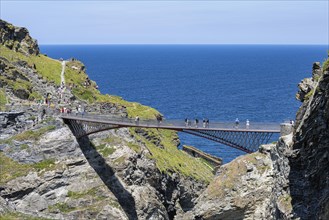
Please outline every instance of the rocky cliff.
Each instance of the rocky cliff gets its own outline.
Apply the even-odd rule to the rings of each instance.
[[[195,200],[213,177],[211,169],[201,159],[196,159],[177,149],[179,142],[176,132],[151,129],[132,129],[125,128],[99,133],[77,140],[59,117],[59,110],[64,108],[73,110],[82,105],[87,113],[117,114],[123,117],[133,117],[138,114],[141,118],[156,118],[160,113],[154,109],[135,103],[130,103],[118,97],[100,94],[96,83],[89,79],[83,64],[75,59],[64,61],[55,60],[39,53],[36,41],[31,38],[25,28],[19,28],[1,20],[0,33],[0,172],[0,218],[7,219],[156,219],[173,219],[175,215],[191,210],[195,204]]]
[[[294,214],[304,219],[316,218],[317,219],[329,219],[329,67],[328,69],[329,60],[327,60],[322,70],[319,63],[313,64],[313,76],[311,80],[307,85],[311,84],[314,88],[306,94],[302,105],[297,114],[296,127],[293,138],[294,142],[292,149],[294,153],[289,157],[289,161],[291,172],[289,173],[290,189]]]
[[[58,108],[76,109],[80,104],[89,113],[116,114],[126,117],[156,118],[160,113],[154,109],[135,103],[128,102],[119,97],[101,94],[97,89],[97,84],[89,79],[81,62],[74,59],[64,62],[52,59],[39,53],[36,43],[28,34],[26,30],[1,21],[0,64],[0,219],[181,219],[329,219],[329,175],[328,171],[329,121],[329,84],[328,59],[321,68],[319,63],[313,64],[313,78],[303,80],[299,85],[300,90],[296,96],[302,103],[296,117],[294,132],[279,139],[277,143],[261,146],[258,152],[238,158],[219,168],[215,179],[208,165],[177,149],[179,141],[175,132],[152,129],[132,129],[125,128],[99,133],[77,140],[58,116]]]
[[[3,20],[0,20],[0,44],[4,45],[10,49],[14,50],[15,51],[23,53],[27,55],[38,55],[39,53],[39,48],[36,40],[33,39],[29,34],[28,30],[25,28],[20,27],[16,27],[11,24],[10,24]]]
[[[295,219],[329,219],[329,130],[328,126],[329,120],[329,58],[321,68],[320,63],[314,63],[312,78],[305,79],[298,85],[299,89],[296,97],[303,102],[296,116],[296,122],[293,133],[281,137],[276,144],[265,145],[261,146],[258,152],[246,156],[242,156],[223,166],[219,169],[218,174],[198,199],[193,209],[177,217],[177,219]]]

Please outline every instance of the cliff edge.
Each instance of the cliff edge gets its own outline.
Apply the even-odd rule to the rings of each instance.
[[[112,114],[124,117],[138,117],[146,119],[154,119],[161,114],[156,110],[138,103],[128,102],[119,97],[101,94],[96,83],[89,79],[82,62],[75,59],[65,60],[55,60],[40,53],[36,41],[31,38],[26,28],[18,28],[0,19],[0,163],[0,218],[7,219],[173,219],[177,213],[183,213],[193,208],[195,200],[213,177],[212,170],[202,160],[194,158],[178,149],[179,140],[176,132],[151,129],[123,128],[99,133],[77,140],[59,117],[59,109],[69,109],[75,112],[82,107],[87,114]]]

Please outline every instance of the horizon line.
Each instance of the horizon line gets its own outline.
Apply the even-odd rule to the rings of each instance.
[[[73,43],[39,43],[39,45],[46,45],[53,46],[60,45],[81,46],[86,45],[84,46],[108,45],[112,46],[119,45],[119,46],[126,45],[142,45],[140,46],[147,45],[195,45],[243,45],[279,45],[277,46],[283,45],[292,46],[296,45],[296,46],[300,45],[300,46],[304,45],[317,46],[329,46],[329,43],[325,44],[319,43],[301,43],[297,44],[291,43],[293,44],[285,43],[251,43],[253,44],[245,43],[197,43],[83,43],[79,44]]]

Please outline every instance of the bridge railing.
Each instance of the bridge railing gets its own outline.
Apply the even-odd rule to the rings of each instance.
[[[215,122],[210,121],[209,124],[204,124],[201,119],[197,125],[193,119],[188,124],[183,120],[164,120],[160,121],[153,119],[142,119],[136,120],[136,118],[129,118],[116,114],[106,115],[94,114],[92,113],[84,114],[78,113],[80,114],[61,114],[64,116],[70,117],[74,119],[81,120],[89,119],[90,120],[97,120],[98,122],[102,122],[111,124],[112,123],[120,125],[131,125],[141,127],[175,127],[179,129],[225,129],[229,130],[233,129],[244,130],[261,130],[265,131],[269,130],[276,131],[280,131],[280,123],[270,123],[250,122],[250,125],[248,127],[245,123],[241,123],[237,126],[235,122]]]

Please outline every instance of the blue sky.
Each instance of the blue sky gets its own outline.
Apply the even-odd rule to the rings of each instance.
[[[29,1],[1,0],[1,18],[15,25],[27,27],[34,38],[38,39],[40,44],[328,44],[328,16],[329,6],[328,0],[320,1],[218,1]]]

